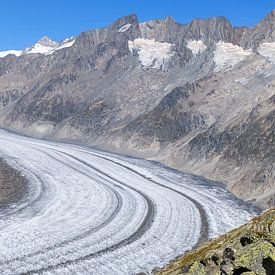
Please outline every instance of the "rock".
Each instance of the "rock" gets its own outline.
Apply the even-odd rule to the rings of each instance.
[[[234,269],[234,266],[231,261],[227,259],[227,260],[222,262],[220,266],[221,274],[224,275],[232,274]]]
[[[253,240],[251,236],[243,236],[240,238],[240,242],[242,246],[246,246],[246,245],[254,243],[253,242]]]
[[[188,273],[191,275],[191,274],[194,275],[206,275],[206,273],[205,269],[199,262],[195,262],[191,267]]]
[[[268,258],[270,257],[274,262],[275,258],[275,248],[271,243],[264,241],[260,242],[257,242],[250,245],[245,246],[245,247],[236,253],[235,258],[234,264],[236,268],[244,267],[249,268],[249,269],[257,274],[264,274],[265,270],[262,264],[264,258]]]
[[[271,209],[248,223],[222,236],[208,242],[197,249],[188,253],[181,258],[176,260],[169,265],[158,272],[157,275],[165,274],[169,274],[169,270],[173,270],[173,274],[201,274],[217,274],[222,275],[253,274],[267,275],[275,274],[275,248],[274,244],[275,236],[274,232],[265,229],[268,228],[272,225],[275,220],[275,209]],[[240,241],[242,238],[245,244],[244,247]],[[187,266],[192,268],[185,269]],[[253,242],[249,243],[251,239]]]
[[[273,221],[270,227],[270,232],[273,234],[275,234],[275,221]]]
[[[273,259],[270,257],[266,258],[264,258],[262,264],[262,265],[265,270],[267,275],[274,275],[275,273],[275,263],[274,259]]]
[[[223,253],[223,258],[233,260],[234,258],[234,251],[230,248],[226,248]]]

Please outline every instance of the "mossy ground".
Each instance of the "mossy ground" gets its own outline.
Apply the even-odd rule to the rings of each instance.
[[[188,253],[179,259],[172,262],[166,267],[157,272],[158,275],[179,274],[202,275],[213,275],[218,274],[229,275],[242,274],[275,275],[275,209],[270,209],[261,215],[253,219],[246,224],[224,235],[210,241],[206,243],[197,249]]]

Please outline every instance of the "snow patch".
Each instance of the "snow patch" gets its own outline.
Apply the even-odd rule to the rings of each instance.
[[[33,46],[31,48],[27,48],[24,52],[26,54],[35,54],[39,53],[41,54],[45,54],[51,51],[57,47],[58,47],[59,43],[55,42],[46,36],[41,39]]]
[[[214,52],[214,61],[216,65],[216,67],[214,71],[218,71],[230,69],[238,63],[246,59],[252,54],[252,50],[245,50],[241,47],[240,47],[231,43],[219,42],[216,44],[216,48]]]
[[[32,47],[33,48],[27,49],[25,53],[28,54],[38,54],[36,53],[42,54],[46,54],[54,50],[54,48],[52,47],[42,45],[38,43],[36,44]]]
[[[74,44],[75,40],[76,39],[72,40],[60,45],[60,46],[55,49],[55,51],[66,48],[70,47]]]
[[[202,52],[206,49],[206,47],[202,40],[191,40],[187,41],[187,46],[192,52],[194,56],[195,56]]]
[[[128,23],[119,28],[118,32],[125,32],[132,26],[130,25],[132,24]]]
[[[266,42],[267,43],[263,43],[259,46],[258,50],[259,54],[267,58],[273,63],[275,64],[275,42],[268,43]]]
[[[70,47],[75,43],[75,39],[73,38],[69,38],[67,39],[66,39],[62,42],[61,42],[59,46],[50,51],[51,52],[46,53],[46,55],[48,55],[52,54],[56,51],[66,48]]]
[[[17,56],[17,57],[21,55],[22,53],[22,51],[18,50],[6,50],[8,51],[4,51],[0,52],[0,58],[6,57],[7,55],[11,54]]]
[[[138,38],[133,41],[128,41],[128,45],[130,50],[133,54],[137,53],[138,55],[143,68],[151,68],[165,70],[167,69],[170,59],[174,56],[175,52],[174,50],[173,52],[173,45],[169,43],[159,42],[154,40],[148,39]]]

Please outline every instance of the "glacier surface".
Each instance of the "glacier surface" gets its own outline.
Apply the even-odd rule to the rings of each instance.
[[[123,274],[131,274],[143,271],[150,272],[153,268],[163,266],[177,256],[193,248],[198,242],[223,233],[245,222],[257,213],[218,185],[202,178],[176,171],[156,163],[100,151],[75,145],[50,142],[20,136],[0,130],[0,156],[29,179],[28,192],[22,200],[4,209],[0,209],[0,274],[7,274]]]

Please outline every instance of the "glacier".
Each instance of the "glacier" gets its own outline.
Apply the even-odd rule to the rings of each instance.
[[[163,266],[176,257],[195,247],[199,243],[235,228],[257,214],[255,209],[242,202],[218,184],[196,176],[179,172],[158,163],[105,152],[91,148],[30,138],[0,130],[0,156],[29,179],[28,191],[22,200],[0,210],[0,274],[7,274],[132,274],[140,272],[150,272],[156,267]]]

